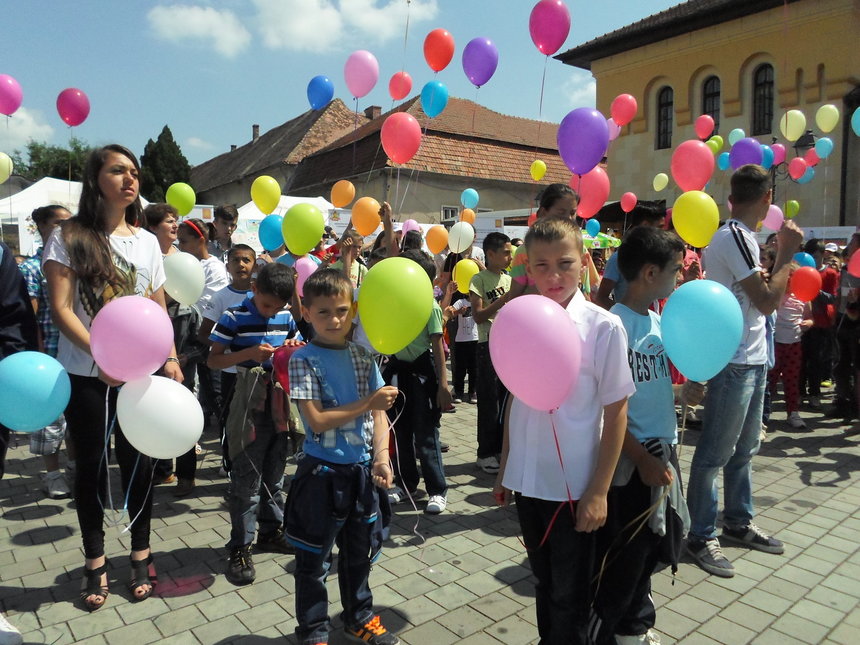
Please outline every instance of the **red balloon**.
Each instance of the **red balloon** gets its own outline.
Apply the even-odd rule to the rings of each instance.
[[[600,166],[596,166],[586,174],[573,176],[568,184],[579,194],[579,202],[577,208],[577,215],[586,219],[595,215],[605,204],[610,192],[610,180],[605,170]]]
[[[636,206],[638,200],[635,194],[631,192],[627,192],[622,195],[620,202],[622,210],[626,213],[630,213]]]
[[[696,140],[689,140],[681,143],[673,153],[670,167],[673,178],[679,187],[685,192],[694,190],[699,191],[703,190],[713,173],[715,165],[714,155],[704,142]]]
[[[84,122],[88,116],[90,111],[90,103],[86,94],[81,90],[74,88],[67,88],[60,93],[57,99],[56,104],[57,110],[62,120],[69,126],[77,126]]]
[[[848,273],[855,277],[860,278],[860,252],[855,250],[851,256],[848,262],[847,269]]]
[[[527,226],[532,226],[537,220],[537,213],[535,212],[531,212],[528,218],[527,222]],[[856,254],[858,258],[860,258],[860,254]]]
[[[715,125],[714,119],[709,115],[702,115],[696,119],[694,127],[696,134],[701,139],[707,139],[713,133]]]
[[[400,100],[406,97],[411,92],[412,86],[412,78],[406,71],[401,71],[393,74],[389,82],[389,93],[394,100]]]
[[[788,167],[788,171],[791,178],[797,180],[801,178],[805,173],[808,167],[806,160],[800,157],[792,159]]]
[[[635,118],[638,108],[636,98],[629,94],[621,94],[612,101],[610,113],[612,118],[618,126],[623,126],[628,124]]]
[[[816,166],[821,160],[814,148],[810,148],[804,157],[804,160],[807,162],[808,166]]]
[[[386,153],[393,162],[399,164],[405,164],[417,153],[421,142],[421,129],[419,123],[411,114],[404,112],[397,112],[386,118],[381,129],[381,142]]]
[[[445,29],[440,28],[432,31],[425,37],[424,46],[424,56],[426,61],[431,69],[436,72],[443,70],[451,61],[453,57],[455,48],[455,44],[453,36]]]
[[[276,349],[272,358],[273,366],[273,373],[277,382],[281,385],[286,393],[289,393],[290,387],[288,368],[289,361],[293,353],[301,347],[283,345]]]
[[[793,272],[790,281],[790,288],[793,294],[800,300],[804,302],[810,302],[818,296],[822,286],[822,279],[818,270],[812,267],[806,266],[797,269]]]
[[[551,55],[559,50],[568,36],[570,29],[571,19],[569,11],[563,0],[540,0],[532,9],[529,21],[529,31],[534,44],[541,53],[547,56]]]

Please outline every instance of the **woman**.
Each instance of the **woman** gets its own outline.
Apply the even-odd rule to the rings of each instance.
[[[163,258],[178,251],[175,245],[177,239],[178,223],[178,211],[171,205],[164,203],[154,203],[149,205],[143,210],[146,221],[146,227],[149,232],[156,236]]]
[[[52,233],[44,252],[43,269],[47,279],[54,321],[60,332],[58,359],[70,375],[72,391],[66,412],[67,430],[77,454],[75,498],[85,557],[84,582],[81,598],[91,612],[103,606],[109,593],[104,550],[103,505],[107,483],[107,466],[101,460],[108,451],[106,431],[114,419],[119,382],[103,372],[92,359],[90,344],[90,321],[105,304],[118,297],[134,294],[150,298],[165,309],[164,278],[161,253],[155,238],[138,227],[142,224],[139,184],[140,167],[132,152],[114,143],[92,152],[86,165],[78,214]],[[127,441],[118,423],[113,423],[114,443],[130,519],[132,573],[129,586],[136,602],[150,597],[156,579],[149,543],[152,500],[150,459],[136,451]],[[173,349],[163,369],[166,376],[181,383],[183,377]]]

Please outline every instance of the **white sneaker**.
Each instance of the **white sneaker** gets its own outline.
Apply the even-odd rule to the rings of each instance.
[[[615,640],[618,645],[660,645],[661,642],[658,634],[652,630],[649,630],[646,634],[638,635],[615,635]]]
[[[483,458],[479,458],[476,460],[476,464],[483,472],[490,474],[497,474],[500,469],[500,464],[498,460],[495,456],[490,456]]]
[[[57,470],[47,472],[40,475],[44,491],[49,498],[54,499],[61,499],[70,497],[71,492],[67,482],[61,471]]]
[[[807,429],[807,425],[800,416],[798,411],[793,411],[789,416],[787,421],[789,426],[794,429]]]
[[[5,617],[1,611],[0,614],[0,645],[22,645],[23,641],[23,638],[19,630],[14,627]]]
[[[762,422],[761,426],[759,438],[761,442],[765,441],[767,437],[767,425],[763,423]]]
[[[446,497],[442,495],[431,495],[426,507],[425,512],[429,514],[440,514],[446,509],[447,503]]]

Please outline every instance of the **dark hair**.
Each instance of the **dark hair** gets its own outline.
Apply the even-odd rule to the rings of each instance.
[[[285,265],[277,262],[272,262],[264,266],[257,275],[255,285],[257,292],[268,295],[272,295],[286,302],[291,301],[294,291],[294,286],[293,271]]]
[[[431,283],[435,280],[437,271],[435,263],[429,255],[423,251],[418,249],[410,249],[400,254],[400,256],[411,260],[417,263],[427,274],[431,282]]]
[[[220,205],[215,207],[214,212],[214,218],[224,220],[231,223],[236,222],[239,218],[238,210],[235,204],[227,204],[225,205]]]
[[[511,241],[509,237],[503,233],[495,231],[488,233],[484,239],[482,247],[485,253],[488,252],[497,252],[503,249],[505,245],[510,243]]]
[[[634,228],[646,222],[653,226],[661,220],[665,220],[666,214],[665,202],[658,202],[656,203],[638,203],[631,212],[631,223]]]
[[[733,205],[752,203],[760,199],[770,190],[772,180],[770,175],[761,165],[747,164],[735,171],[731,178],[731,200]]]
[[[560,241],[569,237],[574,237],[578,249],[583,250],[583,241],[581,229],[571,220],[566,218],[541,218],[530,227],[525,238],[525,244],[528,252],[532,249],[533,243],[538,242],[546,243]]]
[[[403,237],[400,246],[402,251],[415,249],[419,250],[422,248],[423,240],[421,233],[410,229]]]
[[[348,296],[352,301],[353,291],[353,285],[343,272],[335,269],[325,268],[316,271],[308,277],[303,286],[303,305],[309,307],[315,298],[322,297]]]
[[[639,226],[629,230],[618,249],[618,268],[623,277],[629,282],[635,281],[645,265],[652,264],[664,269],[679,253],[683,255],[686,247],[681,239],[674,233],[659,228]]]
[[[777,237],[777,233],[773,232],[775,233],[772,233],[767,236],[765,244],[770,245],[773,240]]]
[[[368,259],[368,263],[374,263],[386,259],[388,255],[387,249],[383,248],[375,248],[371,253]]]
[[[49,205],[36,208],[31,212],[31,218],[38,228],[48,223],[52,218],[56,217],[58,210],[68,210],[64,206],[58,205]]]
[[[523,239],[521,238],[512,238],[510,241],[512,245],[518,247],[523,244]]]
[[[771,246],[767,246],[761,249],[761,254],[767,257],[771,262],[775,262],[776,257],[777,253],[776,249]]]
[[[253,258],[256,259],[256,253],[254,249],[250,246],[245,244],[235,244],[228,250],[227,257],[228,262],[232,259],[233,255],[238,252],[243,252],[250,253]]]
[[[209,242],[211,238],[210,229],[200,218],[188,218],[179,223],[179,230],[202,239],[206,242]]]
[[[825,250],[825,243],[822,239],[816,238],[812,238],[805,243],[803,248],[805,252],[811,255],[819,254],[823,254]]]
[[[569,195],[573,195],[577,205],[579,201],[579,195],[568,185],[560,183],[554,183],[547,186],[538,196],[539,202],[539,207],[545,210],[550,208],[554,205],[556,201]]]
[[[169,204],[165,203],[151,203],[143,210],[143,214],[146,220],[146,225],[149,230],[157,227],[162,223],[170,216],[178,219],[178,212],[176,208]]]

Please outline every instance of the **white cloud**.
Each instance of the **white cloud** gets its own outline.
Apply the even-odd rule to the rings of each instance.
[[[7,128],[5,122],[0,129],[0,150],[10,155],[16,149],[23,152],[28,140],[40,141],[50,141],[54,133],[54,128],[44,121],[42,113],[37,110],[32,110],[22,107],[17,110],[9,119]]]
[[[406,24],[407,12],[409,17],[410,27],[423,21],[434,19],[439,11],[435,0],[414,0],[408,4],[400,0],[390,0],[380,3],[375,0],[341,0],[341,11],[346,22],[358,30],[365,37],[375,37],[378,42],[384,42],[393,38],[403,36]],[[414,31],[411,36],[418,37]]]
[[[147,16],[151,27],[159,38],[176,43],[183,43],[193,40],[210,44],[216,52],[227,58],[233,58],[246,49],[251,40],[251,34],[232,11],[189,5],[160,5],[150,10]]]
[[[583,71],[576,71],[563,83],[563,93],[566,98],[569,109],[584,107],[594,108],[596,103],[596,81],[591,75]]]
[[[210,142],[200,138],[191,136],[187,138],[185,142],[189,147],[194,148],[200,150],[211,150],[215,148],[214,144]]]

